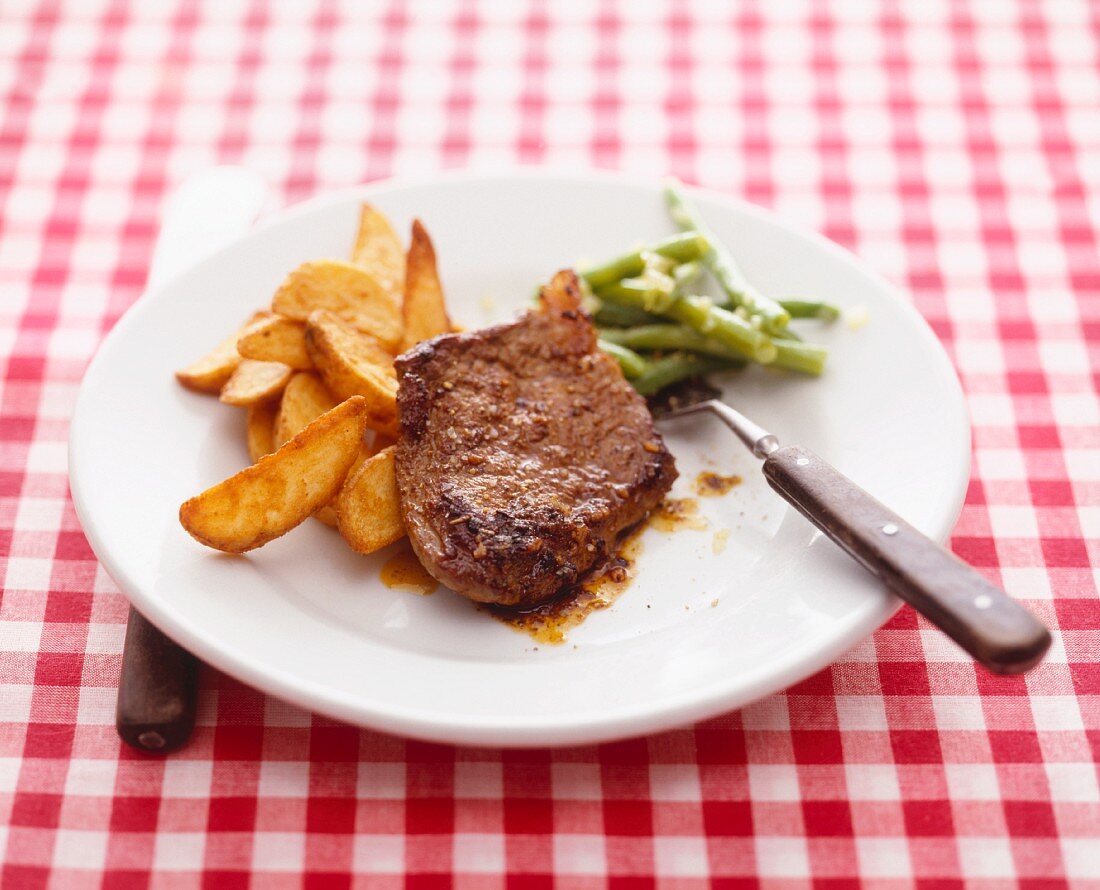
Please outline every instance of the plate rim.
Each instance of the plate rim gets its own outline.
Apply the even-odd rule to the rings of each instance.
[[[368,200],[376,193],[456,182],[532,180],[616,184],[652,191],[659,178],[606,170],[539,165],[490,170],[476,167],[415,176],[398,176],[332,190],[274,212],[230,242],[141,294],[100,342],[83,375],[74,406],[68,438],[69,485],[75,512],[95,556],[132,605],[162,631],[205,661],[261,691],[304,708],[361,726],[424,740],[456,744],[522,747],[593,743],[648,734],[734,710],[818,672],[884,624],[902,605],[900,600],[886,595],[875,608],[849,613],[839,631],[817,649],[795,652],[735,680],[719,679],[659,707],[645,703],[577,717],[511,717],[403,709],[388,704],[381,706],[275,667],[257,665],[233,649],[208,643],[199,626],[145,593],[116,560],[90,516],[90,507],[83,492],[79,441],[88,422],[87,381],[97,374],[103,355],[145,312],[198,266],[238,249],[240,242],[308,213],[357,200]],[[734,210],[804,238],[873,281],[907,318],[927,345],[950,392],[954,422],[962,445],[950,488],[954,491],[932,535],[944,542],[957,521],[965,500],[972,462],[972,430],[964,392],[950,356],[923,316],[894,284],[852,252],[821,234],[775,211],[717,190],[685,185],[687,193],[728,205]]]

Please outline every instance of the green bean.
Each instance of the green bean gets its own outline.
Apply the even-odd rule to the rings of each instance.
[[[680,324],[663,323],[644,325],[622,329],[605,329],[600,332],[601,339],[635,350],[666,351],[686,351],[736,361],[743,361],[744,356],[719,341],[705,336],[692,329]]]
[[[820,376],[823,371],[828,351],[822,346],[782,339],[773,339],[773,343],[778,353],[771,365],[816,376]]]
[[[737,367],[724,360],[712,357],[701,357],[688,354],[676,353],[662,358],[649,361],[644,373],[630,381],[633,387],[642,395],[651,395],[678,381],[709,372],[729,369]]]
[[[680,264],[672,270],[673,288],[673,293],[679,296],[687,294],[702,275],[704,271],[704,265],[698,261],[691,261]]]
[[[832,304],[821,301],[793,300],[780,300],[780,304],[789,314],[793,318],[814,318],[830,322],[836,320],[841,315],[838,307]]]
[[[658,351],[683,351],[725,359],[732,362],[743,360],[743,356],[722,343],[702,335],[686,326],[666,323],[638,326],[625,329],[601,331],[601,339],[633,350]],[[816,376],[822,374],[827,354],[825,347],[784,339],[772,339],[778,353],[771,365],[810,374]]]
[[[599,348],[617,361],[625,375],[640,393],[652,394],[682,379],[716,370],[742,367],[747,360],[812,375],[822,374],[826,359],[826,348],[806,342],[787,326],[793,317],[834,321],[841,311],[829,302],[799,299],[776,301],[760,293],[746,278],[731,255],[673,181],[665,192],[669,212],[681,232],[584,270],[580,275],[584,308],[599,325]],[[718,301],[699,294],[695,283],[707,271],[714,276],[725,296]]]
[[[596,292],[596,296],[606,302],[639,310],[651,314],[660,314],[660,307],[665,307],[676,301],[669,290],[655,286],[650,282],[642,278],[628,278],[601,286]]]
[[[719,284],[734,306],[742,306],[752,315],[763,318],[763,327],[767,332],[780,335],[790,320],[790,314],[780,304],[762,294],[748,282],[729,252],[706,225],[694,209],[690,207],[677,185],[674,181],[666,187],[665,193],[667,205],[674,222],[685,232],[695,232],[704,236],[709,246],[700,258],[717,280]]]
[[[682,232],[666,237],[649,248],[649,252],[654,253],[669,259],[678,264],[700,259],[708,248],[706,237],[697,232]]]
[[[653,245],[644,247],[583,271],[580,275],[593,289],[626,278],[633,278],[643,274],[646,264],[646,254],[657,254],[678,263],[686,262],[700,258],[708,246],[705,238],[696,232],[683,232],[665,239]]]
[[[644,311],[604,300],[594,299],[589,310],[595,321],[601,327],[624,328],[661,322],[661,317]]]
[[[670,311],[664,314],[691,327],[703,334],[742,352],[747,357],[762,364],[768,364],[774,359],[776,351],[769,338],[753,325],[735,313],[715,305],[710,298],[698,296],[686,296],[678,299]]]
[[[638,377],[646,371],[648,363],[642,356],[630,349],[603,338],[598,341],[599,348],[608,355],[617,361],[625,377],[629,379]]]
[[[640,279],[627,279],[604,286],[596,291],[598,297],[623,305],[666,316],[687,325],[700,333],[726,344],[743,357],[766,364],[774,358],[775,350],[767,336],[747,321],[735,313],[717,306],[708,298],[699,296],[676,296],[669,292],[652,286]]]

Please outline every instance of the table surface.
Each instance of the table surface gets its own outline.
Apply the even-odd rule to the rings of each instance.
[[[0,833],[4,886],[238,886],[255,874],[258,886],[427,886],[698,887],[720,878],[732,885],[802,886],[828,880],[882,886],[964,879],[989,888],[1027,881],[1100,887],[1100,618],[1095,561],[1100,561],[1100,113],[1100,4],[1065,0],[862,2],[444,2],[314,3],[15,0],[0,16],[0,680]],[[88,550],[67,493],[65,436],[81,373],[101,338],[140,293],[164,195],[189,172],[223,161],[253,166],[276,186],[272,208],[362,180],[459,166],[549,162],[671,174],[772,207],[849,247],[907,291],[948,349],[964,383],[974,424],[974,476],[952,546],[1056,629],[1049,659],[1025,678],[996,678],[977,669],[909,609],[828,669],[782,694],[697,726],[616,745],[516,752],[423,745],[330,722],[206,671],[194,743],[167,760],[121,749],[112,724],[127,603]]]

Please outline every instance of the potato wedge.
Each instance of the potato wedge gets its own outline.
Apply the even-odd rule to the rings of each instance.
[[[338,519],[334,504],[336,500],[323,507],[314,514],[315,518],[334,529],[338,527]],[[363,443],[357,456],[348,473],[348,479],[352,476],[364,462],[377,452],[370,447]]]
[[[271,315],[246,327],[241,333],[237,341],[237,350],[241,357],[262,361],[279,362],[297,370],[310,370],[313,366],[304,344],[305,323],[277,315]]]
[[[200,392],[218,394],[240,364],[241,358],[237,348],[237,342],[242,332],[255,322],[270,313],[261,311],[254,314],[241,329],[220,343],[209,353],[185,368],[177,371],[175,376],[180,383],[190,389]]]
[[[318,377],[312,373],[302,372],[294,375],[284,391],[274,429],[273,438],[276,446],[280,446],[299,432],[312,421],[336,405],[336,400]],[[330,505],[324,505],[313,516],[330,527],[336,527],[336,513]],[[362,460],[362,450],[353,467]]]
[[[363,462],[361,466],[350,474],[335,501],[339,531],[350,546],[360,553],[369,554],[405,536],[394,470],[395,449],[391,446]]]
[[[402,341],[402,324],[399,309],[388,293],[368,271],[353,263],[335,260],[320,260],[302,264],[285,279],[273,298],[272,309],[277,313],[293,319],[305,321],[313,310],[322,309],[331,311],[355,327],[371,334],[389,350],[394,351]]]
[[[279,408],[273,434],[276,447],[280,447],[319,416],[335,407],[337,401],[331,394],[317,375],[307,372],[299,372],[294,375],[286,386]]]
[[[273,399],[282,391],[294,373],[291,368],[281,363],[257,361],[243,358],[223,387],[219,398],[223,403],[241,406],[248,406]]]
[[[273,401],[256,403],[248,407],[246,425],[248,450],[253,463],[258,462],[260,458],[275,451],[274,428],[279,405]]]
[[[329,390],[338,398],[348,398],[354,395],[362,395],[368,402],[368,427],[392,437],[397,436],[397,412],[396,403],[397,383],[392,356],[371,336],[355,328],[331,312],[319,310],[310,315],[306,329],[306,345],[312,360]]]
[[[406,269],[404,299],[402,305],[404,332],[402,343],[402,351],[422,341],[452,330],[452,325],[447,313],[441,284],[438,275],[435,252],[428,233],[419,220],[414,220]]]
[[[242,553],[260,546],[284,534],[302,522],[336,495],[360,452],[366,417],[366,401],[353,397],[314,421],[277,451],[183,504],[179,513],[181,525],[199,542],[225,552]]]
[[[388,293],[396,306],[401,304],[405,271],[405,256],[401,243],[389,221],[380,211],[365,202],[361,207],[359,225],[352,253],[352,262],[364,268]]]

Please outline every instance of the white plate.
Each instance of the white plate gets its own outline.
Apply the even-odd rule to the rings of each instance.
[[[746,481],[725,497],[700,500],[711,527],[707,531],[645,532],[637,580],[611,609],[593,615],[559,647],[539,646],[446,590],[424,598],[384,587],[378,579],[385,553],[367,559],[351,552],[334,532],[313,521],[246,557],[228,557],[200,547],[177,524],[178,504],[247,464],[243,412],[180,388],[171,372],[203,353],[269,298],[285,273],[303,260],[348,254],[360,200],[375,201],[404,233],[414,215],[423,219],[435,239],[452,314],[467,327],[509,314],[529,300],[533,286],[563,265],[616,254],[630,244],[671,232],[657,184],[607,175],[530,172],[502,175],[451,175],[420,183],[382,183],[339,193],[289,211],[142,299],[112,331],[86,374],[71,427],[70,466],[74,502],[92,547],[118,585],[153,622],[205,660],[248,683],[308,708],[382,730],[438,741],[494,745],[542,745],[590,742],[655,731],[735,708],[816,672],[891,616],[898,602],[769,490],[754,460],[718,422],[702,418],[668,425],[667,440],[681,472],[675,493],[689,494],[692,479],[704,468],[740,473]],[[820,381],[753,370],[729,378],[725,397],[788,443],[807,444],[935,539],[946,539],[961,506],[969,472],[969,427],[961,390],[946,355],[923,320],[890,286],[837,246],[753,207],[699,191],[697,205],[763,292],[813,297],[868,309],[869,324],[855,332],[842,323],[811,332],[831,348],[829,369]],[[716,556],[711,545],[717,529],[730,529],[726,551]]]

